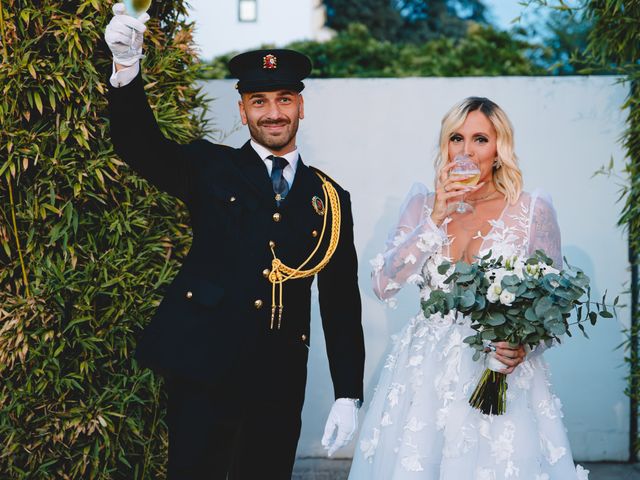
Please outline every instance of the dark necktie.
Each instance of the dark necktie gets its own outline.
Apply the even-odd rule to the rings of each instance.
[[[277,204],[280,205],[280,202],[285,199],[287,194],[289,191],[289,185],[283,175],[283,170],[289,162],[284,158],[271,155],[268,158],[272,160],[271,178],[276,199]]]

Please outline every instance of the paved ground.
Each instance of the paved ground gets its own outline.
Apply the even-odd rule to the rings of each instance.
[[[297,460],[292,480],[346,480],[350,464],[350,460],[332,460],[324,459],[309,458]],[[640,480],[640,463],[633,464],[623,463],[582,463],[583,466],[590,471],[589,480]]]

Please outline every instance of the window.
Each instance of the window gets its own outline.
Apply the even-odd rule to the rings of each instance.
[[[257,22],[257,0],[239,0],[239,22]]]

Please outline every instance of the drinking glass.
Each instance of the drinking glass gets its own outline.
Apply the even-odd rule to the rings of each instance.
[[[479,182],[481,173],[478,163],[465,154],[459,154],[454,157],[453,161],[455,165],[450,171],[449,176],[455,179],[455,181],[463,185],[470,186],[474,186]],[[455,211],[462,214],[473,212],[474,207],[464,201],[464,195],[455,206]]]
[[[151,4],[151,0],[122,0],[126,8],[128,15],[132,16],[137,18],[148,10]]]

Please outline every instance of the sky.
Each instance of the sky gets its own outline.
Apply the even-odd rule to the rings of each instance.
[[[524,7],[518,3],[522,0],[484,0],[484,4],[490,9],[497,26],[502,29],[509,29],[511,25],[512,20],[520,15],[524,9]]]

